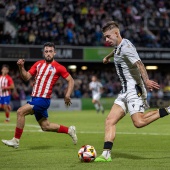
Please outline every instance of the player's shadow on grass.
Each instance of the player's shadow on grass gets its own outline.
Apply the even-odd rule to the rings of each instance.
[[[134,161],[134,159],[138,160],[143,159],[156,159],[154,158],[148,158],[140,156],[135,155],[133,154],[129,154],[117,152],[114,152],[113,157],[113,159],[120,158],[133,159]]]
[[[53,146],[36,146],[32,147],[25,148],[11,149],[13,150],[12,151],[17,152],[22,152],[28,150],[43,150],[52,149],[55,147]],[[11,152],[11,150],[9,151],[10,152]],[[7,152],[7,151],[6,150],[6,152]]]
[[[54,148],[54,146],[33,146],[35,147],[31,147],[28,149],[35,150],[46,150],[52,148]]]

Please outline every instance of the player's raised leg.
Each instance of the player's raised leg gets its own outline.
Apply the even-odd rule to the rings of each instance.
[[[103,106],[100,100],[98,101],[99,103],[100,109],[102,113],[103,115],[105,111]]]
[[[74,144],[78,144],[77,143],[78,138],[77,140],[76,130],[75,126],[71,126],[69,127],[61,125],[54,123],[50,123],[47,118],[40,118],[42,119],[38,121],[38,122],[41,127],[43,131],[47,131],[60,133],[64,133],[69,135],[69,137],[70,135],[72,139]]]
[[[105,140],[102,154],[94,160],[96,161],[94,162],[108,162],[112,161],[111,156],[111,151],[113,144],[114,138],[115,140],[116,128],[116,124],[119,120],[125,116],[125,112],[124,111],[119,105],[115,104],[114,104],[109,114],[106,119],[105,124]]]
[[[160,118],[164,117],[170,114],[170,106],[168,107],[167,107],[151,111],[148,112],[144,114],[142,113],[136,113],[131,116],[134,126],[138,128],[141,128],[148,125],[149,124],[155,121]]]
[[[100,109],[100,105],[99,105],[98,101],[93,99],[92,102],[94,106],[97,113],[99,113]]]

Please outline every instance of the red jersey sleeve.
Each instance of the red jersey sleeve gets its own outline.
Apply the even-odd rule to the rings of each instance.
[[[28,71],[32,76],[36,75],[37,71],[37,66],[39,62],[38,62],[34,63],[34,64]]]
[[[9,76],[7,77],[8,81],[8,86],[11,86],[13,83],[14,85],[14,83],[11,77]]]
[[[59,68],[58,66],[58,71],[59,75],[63,77],[65,79],[70,75],[66,68],[63,66],[61,64]]]

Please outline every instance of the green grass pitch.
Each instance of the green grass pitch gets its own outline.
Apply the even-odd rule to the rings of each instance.
[[[3,170],[44,170],[98,170],[161,170],[166,170],[170,169],[170,117],[167,117],[160,119],[146,127],[139,129],[134,127],[128,113],[117,125],[117,133],[112,152],[113,161],[108,163],[81,163],[78,158],[77,153],[81,146],[85,144],[89,144],[94,146],[99,156],[102,152],[104,135],[104,121],[109,111],[107,110],[104,115],[98,114],[93,110],[87,111],[69,111],[63,112],[59,111],[49,113],[49,121],[54,122],[68,126],[75,125],[77,129],[78,141],[78,145],[73,145],[71,138],[67,135],[48,132],[42,132],[35,120],[34,116],[26,116],[26,125],[20,143],[20,147],[17,149],[10,148],[0,143],[0,169]],[[16,119],[16,112],[11,112],[11,122],[8,124],[3,123],[5,117],[3,112],[0,112],[0,139],[10,139],[13,137]]]

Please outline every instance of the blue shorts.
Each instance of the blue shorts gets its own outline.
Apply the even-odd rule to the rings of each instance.
[[[48,118],[48,114],[47,109],[49,108],[50,104],[50,99],[45,98],[33,97],[32,96],[32,101],[28,101],[27,103],[30,103],[28,104],[33,105],[34,114],[37,121],[38,121],[42,118]]]
[[[5,105],[9,105],[10,104],[11,96],[6,96],[4,97],[0,97],[0,104]]]

